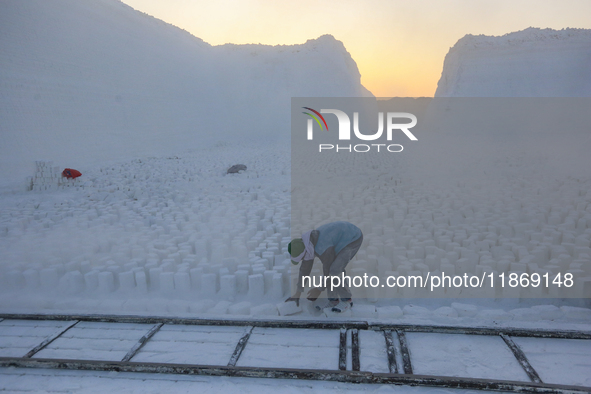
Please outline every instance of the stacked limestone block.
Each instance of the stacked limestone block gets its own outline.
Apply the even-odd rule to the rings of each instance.
[[[63,177],[59,167],[53,165],[53,161],[35,161],[36,166],[35,175],[27,178],[26,185],[26,191],[49,191],[78,186],[80,182],[76,179],[70,179]]]

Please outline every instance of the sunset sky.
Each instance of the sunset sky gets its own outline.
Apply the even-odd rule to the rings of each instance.
[[[299,44],[327,33],[342,41],[360,69],[362,84],[378,97],[413,96],[433,96],[440,76],[445,56],[451,46],[466,34],[501,35],[531,27],[560,29],[568,27],[591,28],[591,0],[313,0],[288,1],[284,0],[122,0],[132,7],[184,29],[213,45],[228,43],[243,44],[249,43],[274,45],[281,44]]]

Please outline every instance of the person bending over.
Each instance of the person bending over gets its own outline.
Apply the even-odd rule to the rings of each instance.
[[[302,278],[310,275],[315,257],[319,258],[322,263],[324,276],[339,276],[346,275],[345,269],[350,260],[356,255],[363,241],[363,235],[360,229],[351,223],[343,221],[338,221],[322,225],[314,230],[303,233],[301,238],[293,239],[287,247],[293,264],[297,264],[301,262],[296,293],[285,301],[295,301],[299,306],[299,300],[304,288]],[[331,308],[335,312],[343,312],[350,308],[353,304],[350,290],[343,283],[336,287],[327,289],[328,298],[326,304],[316,306],[317,309]],[[321,287],[311,289],[308,293],[308,299],[312,301],[316,300],[325,288]]]

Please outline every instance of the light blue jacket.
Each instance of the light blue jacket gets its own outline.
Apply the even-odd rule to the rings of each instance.
[[[336,256],[345,246],[358,239],[362,234],[361,230],[356,226],[351,223],[343,221],[337,221],[320,226],[316,229],[319,233],[318,239],[315,248],[315,253],[320,256],[331,246],[334,246],[334,252]]]
[[[320,226],[316,230],[312,230],[310,234],[310,240],[314,246],[314,252],[315,256],[319,257],[323,266],[323,274],[327,277],[330,273],[330,269],[338,254],[346,247],[357,241],[361,241],[356,247],[355,253],[361,244],[362,234],[361,230],[356,226],[348,222],[342,221],[337,221]],[[304,290],[301,277],[310,275],[313,266],[314,258],[302,260],[299,272],[298,291],[301,292]],[[349,260],[342,262],[346,265]]]

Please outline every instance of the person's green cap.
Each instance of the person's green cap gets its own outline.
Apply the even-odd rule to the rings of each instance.
[[[301,238],[296,238],[289,243],[288,248],[288,253],[289,251],[291,258],[292,256],[292,261],[291,259],[292,264],[297,264],[300,262],[298,261],[294,261],[293,258],[295,258],[301,254],[303,251],[304,253],[305,247],[303,241]]]

